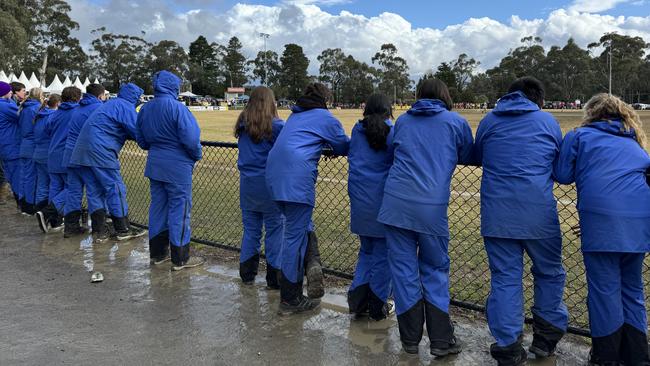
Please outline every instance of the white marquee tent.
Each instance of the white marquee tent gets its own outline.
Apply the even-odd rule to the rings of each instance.
[[[50,93],[54,93],[59,94],[63,91],[64,87],[59,78],[58,75],[55,75],[54,80],[47,87],[47,88]]]
[[[41,87],[41,83],[40,82],[37,78],[34,72],[32,72],[31,77],[30,75],[29,81],[32,87]]]
[[[10,81],[8,77],[7,76],[4,71],[0,71],[0,81],[2,82],[9,83]]]
[[[0,81],[8,83],[13,82],[19,82],[25,85],[25,86],[28,91],[35,87],[40,87],[45,92],[60,94],[66,86],[74,86],[80,89],[84,94],[86,91],[86,87],[91,84],[89,77],[85,76],[85,80],[82,84],[80,76],[75,78],[74,83],[67,75],[62,83],[60,76],[55,75],[51,83],[48,84],[44,83],[43,85],[33,71],[28,79],[23,70],[18,78],[12,71],[8,76],[3,70],[0,70]],[[99,84],[99,81],[96,77],[94,82]]]

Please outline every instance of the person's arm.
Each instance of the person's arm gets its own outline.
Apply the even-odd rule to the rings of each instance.
[[[202,146],[200,140],[200,129],[195,118],[188,109],[179,106],[178,111],[178,123],[177,132],[181,143],[189,155],[194,161],[198,161],[202,159]]]
[[[477,129],[476,135],[472,151],[471,165],[478,166],[482,166],[483,152],[483,142],[486,134],[488,123],[486,117],[481,120]]]
[[[127,139],[136,140],[136,127],[137,113],[134,107],[130,106],[126,106],[121,114],[119,120],[122,124],[122,126],[126,134]]]
[[[578,141],[576,131],[574,130],[567,133],[562,142],[560,148],[559,153],[554,163],[553,174],[553,179],[561,184],[572,184],[575,180],[575,167],[578,145]]]
[[[332,116],[328,117],[328,118],[323,137],[328,145],[332,148],[334,155],[339,156],[346,156],[348,152],[349,148],[350,138],[346,134],[341,124],[337,119]]]
[[[472,163],[472,156],[474,141],[471,129],[468,122],[463,118],[461,118],[461,121],[459,133],[457,136],[457,138],[458,164],[469,165]]]
[[[135,136],[137,144],[144,150],[148,150],[150,149],[150,145],[146,140],[142,132],[142,128],[143,116],[146,115],[146,112],[144,113],[141,111],[138,115],[136,123],[136,136]]]

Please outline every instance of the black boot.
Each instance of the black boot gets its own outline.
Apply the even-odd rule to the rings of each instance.
[[[648,352],[648,341],[646,333],[626,323],[624,323],[622,330],[623,335],[621,345],[621,359],[625,365],[645,366],[650,365],[650,358]]]
[[[349,308],[349,312],[355,314],[357,317],[369,314],[369,298],[371,290],[369,284],[363,284],[348,292],[347,297]]]
[[[184,269],[188,269],[200,266],[204,264],[205,262],[204,258],[196,256],[190,256],[190,247],[189,243],[185,245],[179,246],[171,245],[171,249],[172,271],[179,271]]]
[[[590,364],[595,365],[619,365],[621,361],[621,345],[623,338],[623,326],[610,335],[601,337],[592,337],[592,348],[590,354]]]
[[[239,269],[240,278],[244,284],[253,284],[256,277],[258,273],[260,254],[256,254],[251,257],[243,262],[240,262]]]
[[[133,239],[144,235],[148,232],[146,230],[134,227],[131,227],[127,216],[123,217],[116,217],[112,216],[112,220],[113,224],[115,230],[116,240],[120,241],[124,241]]]
[[[533,340],[531,345],[529,351],[539,358],[543,358],[548,357],[554,354],[557,344],[561,339],[565,333],[563,330],[556,327],[539,316],[533,313]]]
[[[267,289],[274,290],[279,290],[280,288],[280,270],[275,268],[272,266],[267,262],[267,270],[266,275]]]
[[[165,230],[149,240],[150,260],[150,264],[156,265],[161,264],[170,260],[169,247],[170,249],[169,238],[169,231]]]
[[[392,302],[384,301],[377,296],[372,289],[369,289],[368,304],[368,309],[369,317],[375,321],[379,321],[385,319],[394,312],[394,306]]]
[[[110,238],[110,234],[109,229],[106,223],[106,213],[105,209],[99,209],[92,213],[91,214],[91,221],[92,233],[93,239],[95,243],[104,243]]]
[[[427,332],[430,342],[430,353],[437,357],[443,357],[452,354],[456,354],[460,353],[462,349],[459,343],[454,336],[454,328],[451,322],[449,314],[426,301],[424,301],[425,305],[425,312]]]
[[[81,216],[81,211],[74,211],[64,216],[65,225],[64,232],[64,238],[68,238],[72,237],[76,235],[82,235],[87,233],[87,229],[81,226],[80,222]]]
[[[63,228],[63,218],[58,212],[55,206],[51,202],[39,211],[35,213],[40,228],[44,233],[60,231],[61,228]]]
[[[397,316],[400,336],[401,341],[404,351],[410,354],[418,354],[418,347],[423,335],[423,329],[425,322],[424,300],[420,300],[407,311],[404,313]]]
[[[48,201],[46,200],[44,201],[38,202],[35,206],[35,212],[41,211],[48,205]]]
[[[305,274],[307,278],[307,293],[310,298],[315,299],[322,298],[324,294],[323,274],[317,237],[315,232],[311,231],[308,234],[308,240],[307,249],[305,257]]]
[[[510,345],[503,347],[498,346],[496,343],[492,344],[490,348],[490,353],[493,358],[497,361],[498,366],[520,366],[526,364],[527,357],[527,353],[522,345],[522,336],[516,342]]]
[[[279,315],[290,315],[312,310],[318,307],[321,304],[319,300],[306,297],[302,294],[302,289],[303,285],[302,282],[293,283],[286,278],[282,272],[280,278],[280,294],[281,300],[278,312]]]

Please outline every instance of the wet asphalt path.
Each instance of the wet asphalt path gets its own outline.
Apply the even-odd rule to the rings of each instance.
[[[419,356],[406,356],[401,350],[395,318],[378,323],[352,319],[345,312],[344,289],[333,290],[326,297],[320,310],[312,313],[280,318],[276,313],[279,294],[264,289],[261,275],[255,287],[240,286],[235,263],[227,265],[210,263],[203,269],[172,273],[167,265],[150,269],[146,240],[93,245],[89,237],[65,241],[60,233],[44,235],[38,231],[35,219],[19,216],[9,205],[0,207],[0,365],[334,365],[495,365],[488,353],[491,339],[484,323],[459,316],[455,316],[457,336],[465,342],[465,351],[457,356],[437,360],[429,356],[425,337],[421,344]],[[557,359],[529,362],[534,365],[567,365],[584,364],[588,349],[582,342],[563,341]],[[105,278],[104,283],[90,284],[91,271],[101,271]]]

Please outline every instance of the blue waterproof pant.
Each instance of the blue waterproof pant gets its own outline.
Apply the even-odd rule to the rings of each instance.
[[[450,299],[449,294],[449,264],[448,247],[449,237],[435,236],[393,226],[385,225],[388,252],[388,261],[392,277],[393,290],[397,316],[406,312],[422,299],[444,312],[448,313]]]
[[[280,269],[287,280],[293,283],[302,283],[304,274],[304,260],[307,248],[309,232],[314,230],[312,220],[313,206],[305,204],[291,202],[277,201],[278,205],[282,213],[285,217],[285,239],[281,251]]]
[[[67,192],[65,206],[65,215],[82,210],[82,205],[84,188],[85,186],[82,174],[84,168],[78,167],[69,167],[67,174]],[[96,190],[100,188],[95,184],[85,188],[89,191]],[[92,195],[95,199],[99,196],[98,192],[93,191]],[[92,207],[96,210],[98,207]],[[94,205],[97,202],[93,202]],[[91,195],[89,192],[88,195]]]
[[[243,234],[241,245],[240,260],[240,264],[254,256],[260,254],[262,231],[263,226],[265,230],[265,237],[264,241],[265,247],[266,262],[276,269],[280,268],[281,262],[281,251],[284,238],[284,218],[279,209],[273,212],[259,212],[247,210],[242,210]]]
[[[149,238],[150,240],[162,233],[168,234],[169,243],[174,246],[179,247],[189,244],[191,236],[190,221],[190,215],[192,204],[192,184],[179,184],[163,182],[151,179],[150,180],[151,201],[149,213]]]
[[[49,202],[49,193],[50,179],[47,166],[47,163],[43,163],[35,162],[35,166],[37,177],[37,182],[36,193],[35,198],[36,204],[46,203]]]
[[[66,196],[66,174],[56,173],[50,173],[49,201],[54,205],[59,213],[63,215]]]
[[[352,291],[360,286],[368,284],[373,293],[385,303],[390,293],[391,275],[388,262],[388,251],[386,242],[386,238],[360,236],[360,248],[356,267],[353,280],[349,290]]]
[[[123,181],[119,169],[112,169],[93,167],[79,167],[83,183],[86,187],[89,212],[91,214],[100,209],[107,207],[110,215],[114,217],[122,218],[128,216],[128,205],[126,195],[126,187]]]
[[[602,337],[607,336],[615,332],[625,323],[630,325],[646,334],[647,324],[647,318],[644,300],[644,286],[642,273],[645,254],[641,253],[592,252],[583,252],[588,288],[588,301],[589,318],[592,337]]]
[[[13,159],[11,160],[3,160],[3,166],[5,177],[11,186],[12,192],[20,198],[21,190],[20,172],[21,170],[20,159]]]
[[[21,158],[21,166],[22,196],[28,204],[33,204],[37,203],[35,199],[38,182],[37,181],[37,174],[35,164],[31,158]]]
[[[491,274],[491,289],[487,301],[486,311],[488,323],[491,333],[496,340],[498,346],[504,347],[515,343],[523,331],[524,319],[523,271],[524,267],[523,255],[525,250],[532,262],[531,270],[534,280],[534,302],[532,308],[532,313],[559,329],[566,332],[568,321],[568,312],[563,300],[563,293],[566,274],[562,264],[562,241],[561,237],[545,239],[512,239],[484,237],[484,242],[488,257]]]

